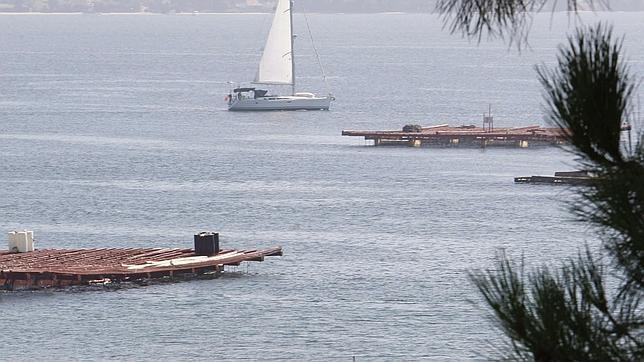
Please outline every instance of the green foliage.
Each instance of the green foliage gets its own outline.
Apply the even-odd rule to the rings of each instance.
[[[626,65],[620,62],[620,54],[622,50],[622,43],[613,41],[612,32],[610,28],[600,24],[594,28],[584,28],[577,30],[576,36],[569,39],[567,48],[560,48],[557,68],[550,70],[544,67],[537,68],[541,82],[545,89],[548,115],[549,121],[565,130],[566,136],[576,148],[577,154],[589,165],[595,164],[599,167],[608,167],[623,162],[620,144],[622,122],[627,119],[628,103],[632,97],[635,84],[630,78]]]
[[[607,9],[608,5],[605,0],[438,0],[436,7],[438,12],[442,14],[445,24],[452,33],[459,32],[469,38],[480,38],[485,34],[493,38],[509,38],[510,42],[515,42],[520,46],[527,36],[531,23],[532,15],[546,8],[555,9],[563,2],[567,10],[576,12],[580,3],[588,4],[591,8]]]
[[[574,209],[581,218],[599,227],[604,237],[604,245],[614,258],[615,265],[620,269],[624,278],[623,292],[636,287],[640,292],[644,287],[644,146],[641,139],[633,149],[624,149],[621,142],[623,125],[628,122],[636,81],[629,73],[629,69],[621,60],[622,42],[613,40],[612,29],[600,24],[595,27],[579,29],[574,37],[569,38],[568,47],[560,49],[558,67],[551,71],[542,66],[538,68],[539,78],[544,87],[548,120],[561,128],[572,145],[584,168],[598,175],[598,181],[592,188],[582,191],[582,198]]]
[[[624,146],[622,129],[628,120],[638,82],[622,60],[622,41],[614,39],[610,26],[599,24],[593,27],[580,28],[559,51],[557,66],[553,69],[538,67],[537,72],[544,89],[545,106],[548,120],[562,129],[582,167],[596,175],[597,181],[585,189],[579,189],[579,197],[571,207],[579,218],[598,230],[608,259],[594,258],[588,248],[575,259],[570,259],[557,269],[540,268],[526,273],[522,264],[517,266],[503,254],[499,255],[496,268],[471,273],[471,279],[493,312],[495,322],[509,339],[509,349],[505,351],[504,358],[515,360],[542,361],[644,361],[644,310],[641,304],[644,299],[644,137],[640,136],[634,147]],[[472,36],[488,32],[495,37],[509,34],[512,40],[525,34],[528,14],[524,11],[540,9],[544,1],[530,0],[442,0],[439,9],[452,15],[451,29]],[[575,10],[576,0],[569,0],[568,6]]]
[[[610,294],[605,288],[606,280],[604,268],[587,251],[576,259],[569,259],[561,269],[554,271],[544,267],[525,274],[523,265],[516,266],[503,254],[499,255],[498,269],[473,272],[470,277],[494,313],[494,320],[510,340],[509,348],[504,351],[505,359],[531,361],[635,361],[644,358],[641,332],[643,320],[638,313],[639,299]]]
[[[468,37],[476,37],[480,38],[486,31],[490,36],[497,37],[503,37],[508,34],[514,36],[519,35],[524,36],[527,27],[529,12],[533,11],[539,0],[440,0],[437,5],[437,9],[443,14],[451,32],[459,32]]]

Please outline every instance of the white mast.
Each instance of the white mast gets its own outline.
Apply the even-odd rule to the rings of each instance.
[[[293,31],[293,5],[294,1],[292,0],[288,0],[289,2],[290,31],[291,49],[291,63],[292,85],[292,95],[296,94],[295,93],[295,67],[294,44],[294,36],[295,38]]]

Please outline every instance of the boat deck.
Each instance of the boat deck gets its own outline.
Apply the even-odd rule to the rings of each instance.
[[[210,273],[220,273],[226,265],[236,265],[248,261],[263,261],[266,256],[282,256],[281,246],[263,249],[243,250],[221,250],[218,254],[211,256],[197,256],[193,249],[169,248],[111,248],[89,249],[40,249],[24,253],[10,253],[6,251],[0,251],[0,288],[11,289],[15,287],[37,287],[79,285],[87,285],[95,281],[106,280],[117,282],[180,276],[193,276]]]

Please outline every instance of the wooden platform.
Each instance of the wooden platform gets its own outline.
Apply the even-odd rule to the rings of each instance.
[[[272,248],[252,250],[223,250],[212,256],[196,256],[193,249],[165,248],[122,248],[76,249],[61,250],[55,249],[45,249],[22,253],[10,253],[6,251],[0,251],[0,288],[11,289],[22,287],[38,287],[80,285],[85,285],[103,281],[118,282],[181,276],[196,276],[208,273],[221,273],[226,265],[236,265],[248,261],[263,261],[266,256],[282,256],[281,246]]]
[[[559,128],[545,128],[537,125],[515,128],[484,128],[471,125],[465,126],[452,127],[446,124],[426,127],[413,127],[405,126],[403,130],[362,131],[356,130],[342,130],[342,136],[362,137],[366,140],[373,140],[375,146],[397,145],[417,147],[426,146],[451,147],[488,147],[497,146],[526,148],[536,146],[544,146],[565,144],[565,140]]]

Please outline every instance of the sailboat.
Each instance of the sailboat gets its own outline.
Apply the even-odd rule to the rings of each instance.
[[[271,95],[268,90],[251,87],[238,87],[232,90],[226,97],[228,104],[228,110],[233,111],[297,110],[328,110],[331,102],[334,98],[330,95],[321,97],[308,92],[295,92],[295,67],[293,47],[294,36],[293,27],[292,0],[278,0],[278,1],[270,30],[253,84],[273,85],[291,85],[291,95]]]

